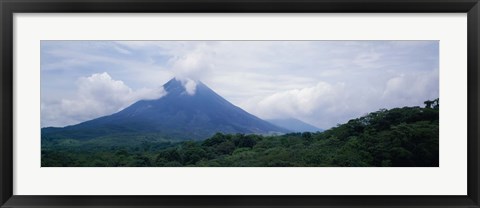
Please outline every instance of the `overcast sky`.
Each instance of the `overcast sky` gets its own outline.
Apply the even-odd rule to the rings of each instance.
[[[439,48],[438,41],[41,41],[41,126],[66,126],[117,112],[135,102],[142,99],[155,99],[165,95],[162,85],[173,77],[189,81],[187,88],[194,89],[195,80],[200,80],[230,102],[263,119],[280,118],[296,118],[321,128],[325,129],[380,109],[407,106],[423,106],[423,101],[439,97]]]

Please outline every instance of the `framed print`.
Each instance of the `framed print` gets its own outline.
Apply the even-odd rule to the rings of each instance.
[[[4,1],[0,3],[2,12],[1,55],[1,111],[2,117],[0,167],[1,207],[172,207],[359,207],[363,206],[402,207],[430,206],[479,207],[478,138],[479,5],[477,0],[455,1],[320,1],[161,1]]]

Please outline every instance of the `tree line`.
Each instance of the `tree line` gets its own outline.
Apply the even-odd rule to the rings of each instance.
[[[42,143],[42,166],[59,166],[102,167],[120,166],[139,167],[276,167],[436,167],[439,163],[439,99],[424,102],[425,107],[408,107],[379,110],[337,126],[323,132],[302,132],[273,136],[217,133],[208,139],[201,141],[167,142],[163,141],[147,140],[137,144],[124,146],[117,144],[113,145],[96,146],[91,144],[87,146],[76,141],[71,141],[74,145],[64,141],[53,143]]]

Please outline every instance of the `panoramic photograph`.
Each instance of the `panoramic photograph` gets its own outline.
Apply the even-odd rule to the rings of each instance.
[[[334,41],[116,41],[46,40],[41,42],[41,59],[40,68],[41,88],[41,167],[439,167],[439,40],[409,41],[382,40]]]

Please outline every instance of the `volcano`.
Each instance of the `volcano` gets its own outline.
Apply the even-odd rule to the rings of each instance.
[[[149,134],[161,135],[163,138],[179,140],[200,140],[208,138],[218,132],[225,133],[260,134],[279,134],[289,132],[289,130],[274,125],[253,115],[234,105],[216,93],[200,81],[196,82],[196,87],[194,91],[188,90],[180,80],[173,78],[163,86],[167,94],[159,99],[153,100],[141,100],[114,114],[98,118],[75,125],[59,128],[50,127],[42,129],[42,139],[45,138],[53,139],[58,138],[66,138],[84,140],[109,136],[132,134],[136,135]]]

